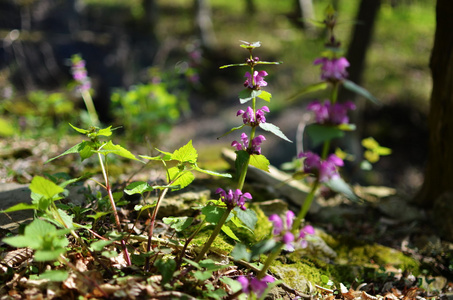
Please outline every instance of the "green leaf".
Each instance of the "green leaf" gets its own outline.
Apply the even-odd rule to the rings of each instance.
[[[82,129],[75,126],[70,123],[69,124],[73,129],[82,134],[87,135],[89,133],[91,132],[88,130]]]
[[[183,146],[179,149],[175,150],[171,158],[178,161],[183,162],[196,163],[198,156],[198,154],[196,150],[193,146],[192,144],[192,140],[190,140],[187,144]]]
[[[234,260],[244,260],[248,262],[251,261],[251,253],[248,252],[246,246],[243,244],[239,243],[237,244],[236,244],[232,251],[230,255],[232,256]]]
[[[11,123],[3,118],[0,118],[0,136],[6,137],[14,135],[15,131],[15,129]]]
[[[172,183],[172,186],[179,186],[172,189],[175,190],[179,190],[184,188],[190,184],[195,178],[195,177],[190,171],[186,171],[186,170],[181,171],[178,166],[167,169],[169,170],[168,171],[168,176],[167,180]]]
[[[193,217],[165,217],[162,219],[165,224],[170,225],[171,228],[175,229],[175,231],[180,232],[187,228],[191,225],[193,221]]]
[[[344,136],[344,131],[343,131],[337,127],[318,124],[311,124],[306,127],[305,130],[308,136],[312,139],[313,143],[313,147],[316,147],[320,145],[324,142],[336,138],[340,138]]]
[[[261,92],[259,96],[259,98],[260,98],[268,102],[270,102],[270,101],[272,97],[271,93],[267,92],[268,91],[261,90]]]
[[[286,136],[280,129],[280,128],[273,124],[269,123],[265,122],[267,123],[260,123],[259,126],[262,129],[266,131],[270,132],[279,137],[287,141],[292,143],[292,141],[286,137]]]
[[[254,155],[250,155],[250,160],[249,164],[257,168],[266,172],[269,172],[269,167],[270,163],[267,158],[263,155],[262,155],[252,154]]]
[[[65,155],[69,154],[73,154],[78,153],[82,156],[81,152],[86,152],[88,148],[89,149],[91,153],[92,146],[91,148],[92,143],[87,141],[83,141],[80,143],[75,145],[61,154],[46,161],[45,163],[47,163]]]
[[[351,81],[347,80],[344,80],[343,82],[343,86],[351,91],[352,91],[362,96],[376,104],[380,105],[381,104],[379,100],[376,98],[368,91],[367,90]]]
[[[92,250],[93,251],[100,251],[104,249],[104,247],[109,245],[113,243],[113,241],[105,240],[101,240],[91,243],[90,247]]]
[[[212,205],[207,205],[209,206],[205,206],[201,211],[203,215],[205,215],[206,218],[205,219],[206,221],[212,224],[217,224],[223,215],[226,211],[226,208],[223,208]]]
[[[66,228],[70,229],[74,228],[73,223],[73,217],[69,215],[64,211],[60,209],[57,209],[58,213],[61,218],[61,219],[64,223],[65,224],[61,224],[58,217],[58,223],[62,228]]]
[[[249,88],[245,88],[247,89],[242,90],[239,94],[240,103],[243,104],[261,95],[262,91],[263,90],[254,90]]]
[[[37,261],[42,261],[40,262],[57,260],[59,259],[60,255],[65,253],[65,249],[61,248],[56,248],[58,249],[46,250],[37,250],[34,254],[34,260]]]
[[[111,153],[130,159],[140,161],[140,160],[136,158],[134,154],[133,154],[128,150],[119,145],[116,145],[111,142],[113,141],[109,141],[106,143],[98,150],[96,152],[106,155],[110,153]]]
[[[237,130],[238,130],[242,129],[245,125],[244,123],[243,125],[236,127],[232,128],[231,130],[217,138],[218,139],[219,139]]]
[[[220,66],[219,69],[222,69],[230,67],[244,66],[248,66],[249,65],[245,63],[242,63],[238,64],[232,64]]]
[[[264,240],[259,242],[255,244],[251,247],[251,260],[259,259],[260,255],[266,253],[273,251],[275,248],[279,246],[279,245],[274,239],[270,239],[268,240]]]
[[[316,83],[305,87],[297,92],[295,94],[288,98],[288,101],[291,101],[303,95],[314,92],[327,89],[328,87],[328,83],[323,81],[323,82]]]
[[[239,239],[234,233],[229,226],[225,225],[223,225],[221,229],[227,236],[234,240],[239,241],[240,241]]]
[[[16,211],[26,210],[31,209],[38,209],[38,205],[36,204],[21,203],[17,204],[4,210],[0,211],[0,213],[8,213]]]
[[[162,276],[162,279],[161,284],[164,285],[170,281],[171,280],[176,269],[176,261],[173,259],[169,259],[165,260],[161,259],[158,259],[154,264]]]
[[[125,188],[124,192],[129,195],[137,194],[141,194],[141,195],[146,192],[152,191],[155,189],[147,183],[142,181],[137,181],[139,182],[134,182],[130,184]]]
[[[106,215],[111,214],[111,212],[96,212],[96,214],[94,215],[87,215],[87,217],[92,218],[96,220]]]
[[[30,185],[29,186],[30,190],[34,193],[41,195],[48,199],[52,199],[53,198],[64,191],[64,189],[51,181],[40,176],[35,176],[32,180]]]
[[[250,155],[247,151],[243,150],[237,150],[239,151],[235,151],[236,155],[235,166],[236,172],[236,176],[239,178],[241,172],[244,166],[245,165],[249,163]]]
[[[238,207],[234,209],[236,213],[236,217],[248,228],[253,231],[255,228],[258,218],[254,210],[250,209],[243,210]]]
[[[354,192],[350,186],[341,178],[341,177],[337,176],[325,183],[325,185],[335,192],[343,194],[346,197],[350,200],[354,202],[360,203],[364,201],[358,197]]]
[[[213,171],[203,169],[199,168],[196,164],[193,167],[193,169],[202,173],[208,174],[209,175],[222,177],[229,178],[233,177],[230,175],[232,174],[224,173],[220,173]]]
[[[195,273],[194,271],[194,276],[197,280],[202,281],[204,281],[208,279],[212,276],[213,272],[211,271],[196,271]]]
[[[69,276],[69,275],[68,271],[62,270],[47,270],[39,276],[39,279],[47,279],[51,281],[57,282],[61,282],[66,280]]]
[[[109,127],[103,129],[99,129],[96,133],[97,136],[110,136],[112,135],[112,131],[111,127],[113,126],[109,126]]]

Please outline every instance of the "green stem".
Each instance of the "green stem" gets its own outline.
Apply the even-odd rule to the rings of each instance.
[[[91,96],[88,90],[82,90],[81,93],[83,99],[92,123],[92,125],[97,126],[99,126],[100,122]]]
[[[202,259],[209,249],[215,239],[220,232],[222,227],[223,226],[232,210],[232,208],[227,208],[211,234],[210,238],[208,240],[205,244],[201,251],[198,255],[194,261],[198,262]]]
[[[292,230],[290,230],[294,233],[298,231],[303,220],[308,212],[311,205],[314,199],[315,194],[319,186],[319,180],[317,179],[313,185],[311,190],[309,194],[307,196],[304,201],[301,209],[295,219],[292,226]]]
[[[266,274],[273,261],[279,256],[284,246],[283,242],[279,247],[272,252],[270,254],[267,258],[263,266],[259,272],[257,273],[257,277],[258,279],[262,279]]]

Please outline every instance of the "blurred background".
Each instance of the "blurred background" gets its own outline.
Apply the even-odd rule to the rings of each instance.
[[[353,118],[359,130],[340,147],[351,150],[359,161],[362,154],[350,145],[372,135],[380,144],[393,150],[393,155],[382,157],[371,172],[358,171],[352,162],[346,170],[353,182],[370,185],[386,185],[414,195],[421,184],[427,149],[427,118],[431,81],[428,65],[435,31],[435,2],[428,0],[261,0],[129,0],[0,0],[0,131],[5,180],[27,181],[27,177],[8,164],[8,149],[34,147],[37,141],[46,141],[44,148],[64,143],[65,137],[74,135],[67,122],[82,127],[89,124],[82,99],[75,89],[70,71],[72,55],[79,54],[85,61],[92,84],[93,99],[102,122],[107,125],[121,126],[119,138],[130,147],[152,151],[153,147],[171,151],[192,139],[206,163],[215,165],[222,147],[228,147],[239,134],[216,138],[243,122],[235,113],[241,108],[237,95],[243,88],[245,68],[218,69],[221,65],[244,62],[249,52],[239,47],[242,41],[260,41],[262,46],[253,53],[266,61],[282,61],[282,65],[259,67],[268,72],[266,90],[273,94],[272,102],[257,105],[268,105],[271,111],[267,116],[268,121],[278,126],[295,143],[291,144],[270,136],[262,151],[277,168],[297,155],[298,129],[308,121],[305,107],[310,100],[326,97],[324,92],[292,97],[305,86],[319,81],[319,66],[313,66],[313,61],[323,51],[326,38],[324,29],[311,20],[322,21],[327,4],[332,4],[338,12],[338,23],[335,32],[351,63],[350,78],[368,90],[382,102],[379,106],[359,97],[342,93],[344,98],[355,100],[360,109]]]

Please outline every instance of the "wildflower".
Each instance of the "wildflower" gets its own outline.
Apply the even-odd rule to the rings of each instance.
[[[279,240],[285,244],[285,250],[290,251],[294,251],[296,245],[298,244],[301,248],[305,248],[307,245],[306,239],[307,234],[314,234],[314,230],[312,226],[308,225],[303,228],[296,236],[291,232],[295,215],[291,210],[288,210],[283,220],[279,215],[275,214],[269,216],[269,221],[273,222],[273,235]]]
[[[343,57],[330,59],[326,57],[317,58],[314,62],[314,66],[315,65],[321,64],[321,79],[327,81],[334,82],[341,81],[347,78],[348,74],[346,68],[350,65],[346,58]]]
[[[261,148],[260,146],[263,141],[266,140],[264,136],[260,135],[254,138],[252,141],[250,148],[249,147],[249,140],[247,134],[243,133],[241,135],[241,143],[237,141],[233,141],[231,145],[231,146],[235,147],[238,151],[242,150],[246,151],[251,154],[261,154]]]
[[[303,171],[306,173],[310,173],[318,176],[319,182],[326,182],[336,177],[339,177],[338,169],[337,167],[345,165],[344,164],[343,160],[334,154],[330,154],[326,160],[322,160],[317,154],[310,152],[303,152],[298,155],[299,158],[305,158],[304,163],[304,167]]]
[[[268,75],[269,74],[265,71],[254,71],[253,76],[248,72],[246,72],[245,77],[248,79],[244,82],[244,86],[249,88],[252,89],[258,89],[262,86],[267,86],[267,82],[265,80],[264,82],[264,77]]]
[[[91,83],[90,79],[87,74],[87,71],[85,67],[85,61],[80,58],[81,57],[75,56],[72,59],[71,74],[72,72],[73,79],[77,82],[78,86],[76,87],[81,91],[86,91],[90,89],[91,87]]]
[[[247,192],[246,193],[242,193],[242,191],[238,189],[234,190],[236,191],[230,190],[227,192],[221,188],[216,189],[216,194],[220,194],[221,200],[222,201],[230,208],[235,208],[233,207],[239,206],[241,210],[246,210],[245,203],[247,200],[251,200],[252,198],[251,194]]]
[[[257,126],[261,123],[265,123],[266,122],[265,113],[271,112],[267,106],[263,106],[261,109],[257,109],[255,114],[250,106],[244,111],[245,110],[238,110],[237,115],[237,116],[242,115],[244,125],[245,124],[247,124],[251,126]]]
[[[262,296],[268,285],[268,283],[272,283],[276,280],[272,277],[273,276],[267,275],[261,279],[251,276],[251,278],[250,279],[245,276],[239,276],[237,280],[242,286],[242,290],[243,292],[248,294],[253,293],[259,298]]]
[[[316,100],[310,103],[307,107],[307,109],[313,111],[315,115],[316,122],[320,124],[328,124],[335,125],[346,124],[350,121],[347,115],[348,110],[354,110],[356,107],[354,103],[350,101],[343,103],[336,103],[332,105],[327,99],[323,104]]]

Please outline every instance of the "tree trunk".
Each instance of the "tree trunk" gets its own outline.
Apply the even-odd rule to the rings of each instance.
[[[195,13],[196,17],[195,18],[196,28],[200,36],[201,43],[203,48],[211,52],[217,45],[217,41],[213,26],[211,8],[207,0],[195,0]]]
[[[312,0],[296,0],[296,9],[297,11],[296,15],[298,18],[297,23],[306,31],[310,33],[314,33],[315,27],[309,22],[315,19],[314,13],[313,4]]]
[[[431,54],[430,67],[432,75],[433,85],[430,102],[430,108],[428,120],[429,132],[429,149],[427,165],[426,165],[424,182],[421,189],[415,198],[415,202],[421,206],[427,208],[432,208],[435,200],[441,195],[453,190],[453,30],[452,32],[453,24],[453,2],[450,0],[438,0],[436,10],[436,29],[433,49]]]

